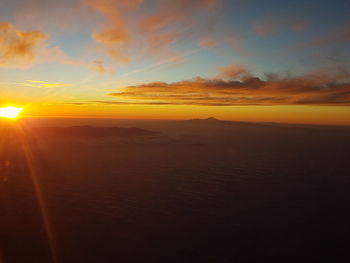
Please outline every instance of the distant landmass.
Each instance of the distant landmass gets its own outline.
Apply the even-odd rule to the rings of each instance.
[[[193,119],[180,121],[180,122],[187,123],[197,124],[212,125],[221,125],[219,126],[226,125],[240,124],[247,125],[265,125],[268,123],[264,123],[246,122],[234,121],[220,120],[214,117],[208,117],[210,118],[200,119]]]
[[[182,123],[193,124],[207,125],[214,126],[225,126],[240,125],[247,126],[274,127],[279,127],[284,128],[282,127],[291,128],[291,127],[298,128],[313,128],[334,129],[348,130],[350,127],[348,126],[327,125],[317,124],[307,124],[291,123],[287,123],[265,122],[250,122],[236,121],[220,120],[214,117],[208,117],[210,118],[200,119],[194,119],[184,120],[178,121]]]
[[[43,136],[64,137],[91,137],[95,138],[104,137],[122,137],[143,136],[147,136],[156,134],[157,132],[147,130],[138,128],[130,128],[108,127],[84,126],[73,126],[69,127],[41,127],[33,128],[33,132],[37,135]]]

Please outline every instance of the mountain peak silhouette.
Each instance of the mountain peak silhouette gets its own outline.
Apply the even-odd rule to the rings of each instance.
[[[219,120],[214,117],[210,117],[204,120],[211,121],[217,121]]]

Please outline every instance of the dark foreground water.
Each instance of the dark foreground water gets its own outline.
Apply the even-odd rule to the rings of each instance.
[[[32,156],[29,163],[35,168],[33,172],[39,180],[50,223],[50,230],[57,262],[310,262],[350,262],[350,206],[350,128],[308,127],[248,124],[230,124],[212,121],[204,122],[130,122],[108,123],[117,126],[138,127],[161,132],[153,136],[122,138],[79,138],[39,137],[26,124],[25,129]],[[53,262],[47,232],[28,168],[28,153],[24,154],[18,134],[2,127],[0,169],[0,262]]]

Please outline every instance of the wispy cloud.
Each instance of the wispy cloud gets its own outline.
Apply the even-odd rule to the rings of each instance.
[[[105,66],[105,65],[104,61],[100,60],[95,60],[97,61],[93,61],[90,66],[90,69],[96,72],[101,73],[108,73],[112,72],[112,69]]]
[[[195,36],[197,31],[202,31],[201,27],[209,22],[220,0],[191,0],[193,1],[181,0],[176,1],[168,0],[156,0],[155,8],[148,14],[141,16],[140,20],[138,23],[138,29],[146,44],[146,53],[154,55],[171,56],[178,55],[171,47],[171,45],[179,41]],[[209,40],[199,40],[200,47],[205,48],[214,47],[216,44],[214,39],[209,42]],[[198,16],[205,13],[206,19],[198,23]]]
[[[26,87],[45,88],[53,88],[68,87],[73,85],[66,83],[51,83],[46,81],[38,80],[26,80],[25,82],[19,83],[17,83],[21,86]]]
[[[22,0],[18,1],[10,1],[16,3],[16,7],[13,15],[16,26],[37,28],[44,31],[67,33],[71,34],[81,32],[86,32],[92,28],[98,20],[95,14],[81,4],[82,0],[58,0],[60,1],[52,0]]]
[[[198,47],[205,48],[213,48],[217,46],[217,41],[216,41],[212,39],[202,39],[204,40],[200,40],[198,44],[200,46]]]
[[[13,25],[9,23],[0,23],[0,67],[7,68],[27,69],[33,66],[33,65],[47,62],[51,62],[85,67],[97,72],[101,73],[109,71],[109,69],[105,67],[103,61],[87,62],[72,58],[67,55],[57,46],[51,46],[48,41],[50,37],[47,33],[38,30],[24,31],[18,29]]]
[[[106,18],[106,23],[98,30],[92,34],[93,38],[98,42],[104,45],[106,53],[113,59],[118,62],[126,63],[130,62],[130,57],[123,52],[123,47],[130,42],[130,33],[126,22],[125,13],[129,12],[133,10],[142,3],[142,0],[128,0],[130,1],[117,0],[113,1],[109,0],[85,0],[84,3],[98,12]]]
[[[322,35],[309,41],[306,41],[297,45],[298,48],[317,47],[322,47],[329,46],[334,44],[343,43],[350,43],[350,22],[340,25],[338,25],[327,32],[322,34]]]
[[[228,37],[227,37],[225,42],[232,48],[241,55],[246,56],[251,56],[252,54],[252,52],[246,48],[246,44],[244,39],[241,37],[237,35],[232,35]]]
[[[278,16],[274,15],[270,17],[268,17],[257,22],[253,25],[253,29],[257,35],[265,37],[268,36],[284,31],[302,32],[308,28],[310,24],[310,22],[305,19],[299,17],[287,16],[289,15],[283,16]]]
[[[144,1],[140,0],[134,0],[130,1],[122,0],[84,0],[85,4],[103,16],[106,20],[104,25],[91,34],[93,39],[102,45],[106,54],[112,58],[115,62],[124,63],[128,63],[132,61],[134,57],[139,57],[150,56],[155,57],[159,56],[163,59],[169,57],[180,56],[171,46],[178,41],[186,37],[188,31],[203,24],[193,22],[198,19],[197,15],[203,12],[209,12],[214,9],[219,0],[194,0],[190,1],[180,0],[176,1],[170,0],[155,0],[153,4],[148,5],[149,12],[140,11]],[[201,43],[206,46],[213,45],[214,39],[211,43]]]

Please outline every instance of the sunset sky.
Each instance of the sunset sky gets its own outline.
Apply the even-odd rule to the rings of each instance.
[[[336,0],[332,1],[308,0],[279,1],[274,0],[62,0],[0,0],[0,104],[24,107],[23,114],[29,116],[62,116],[85,117],[93,116],[123,118],[168,119],[206,118],[212,116],[222,119],[245,121],[264,121],[350,125],[350,0]]]

